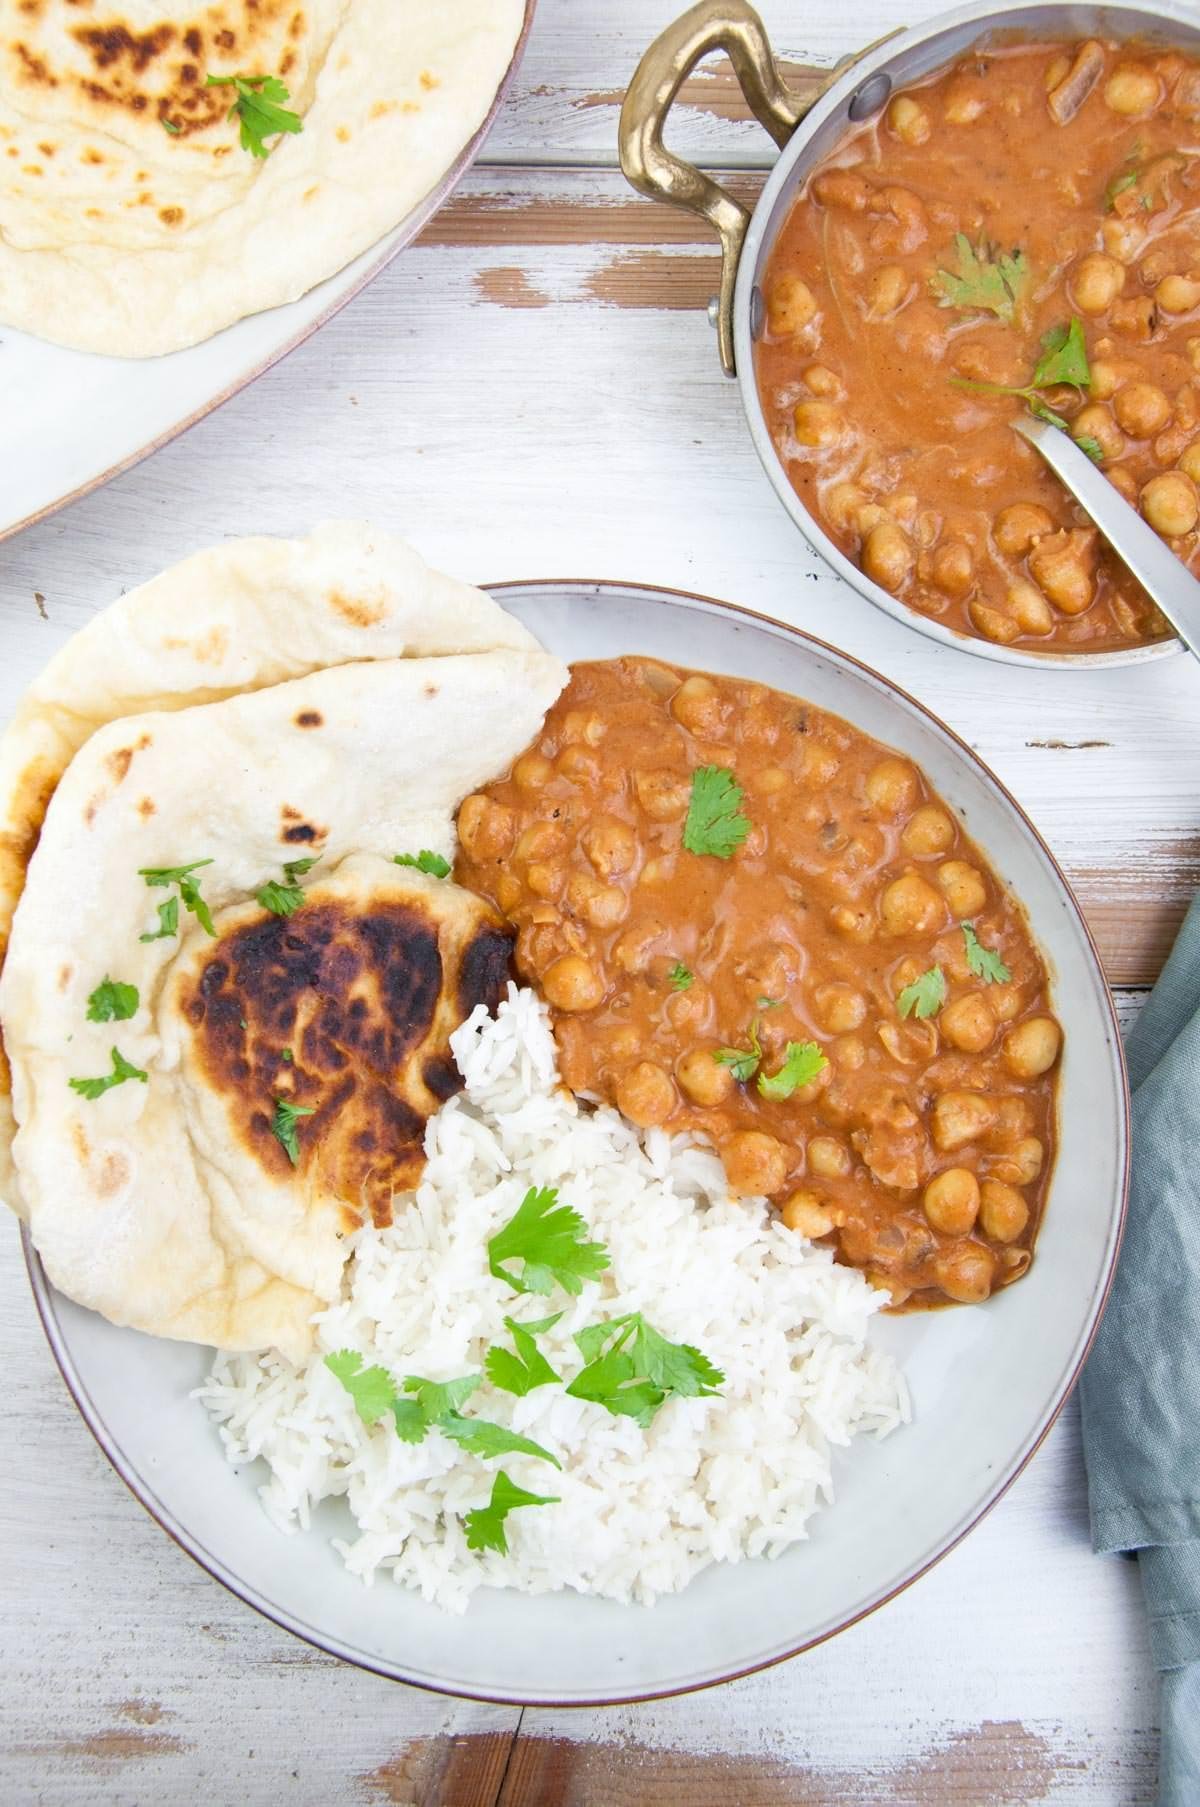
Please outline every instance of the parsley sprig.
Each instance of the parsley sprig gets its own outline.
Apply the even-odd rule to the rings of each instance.
[[[586,1225],[580,1215],[569,1206],[558,1204],[557,1188],[529,1188],[513,1219],[488,1242],[490,1272],[520,1293],[549,1294],[555,1282],[572,1295],[580,1294],[584,1280],[593,1279],[610,1266],[608,1253],[603,1244],[586,1240]],[[502,1263],[523,1260],[520,1277]]]
[[[726,1377],[693,1345],[673,1343],[652,1328],[638,1311],[585,1328],[573,1337],[586,1365],[565,1389],[569,1395],[602,1405],[611,1415],[630,1417],[645,1430],[668,1397],[715,1397]]]
[[[560,1496],[540,1496],[519,1487],[502,1469],[495,1476],[488,1507],[471,1509],[465,1516],[467,1546],[472,1550],[492,1549],[503,1555],[509,1553],[504,1521],[512,1509],[557,1503]]]
[[[682,838],[684,848],[697,855],[709,855],[728,860],[749,835],[751,823],[741,809],[744,794],[730,769],[713,765],[698,768],[693,772],[691,795]]]
[[[496,1346],[489,1349],[484,1359],[485,1373],[495,1387],[522,1397],[539,1387],[559,1381],[561,1377],[537,1347],[536,1338],[551,1329],[562,1316],[560,1312],[539,1320],[519,1322],[506,1315],[503,1322],[513,1338],[515,1352]]]
[[[959,232],[954,240],[958,267],[957,273],[938,268],[931,279],[931,286],[940,306],[991,312],[1007,325],[1013,325],[1029,279],[1029,264],[1019,248],[1007,253],[999,251],[984,240],[974,247],[965,233]]]
[[[305,893],[297,880],[311,869],[316,863],[317,856],[311,856],[284,863],[284,882],[269,881],[256,892],[256,900],[263,908],[280,917],[290,918],[305,902]]]
[[[1030,413],[1065,432],[1071,432],[1071,422],[1048,405],[1042,391],[1062,386],[1074,387],[1081,392],[1090,386],[1091,376],[1082,321],[1074,316],[1069,322],[1054,328],[1041,337],[1042,354],[1028,385],[1002,385],[955,376],[950,379],[956,386],[981,394],[1014,397],[1025,400]],[[1104,454],[1099,442],[1089,435],[1081,435],[1076,442],[1094,462],[1102,461]]]
[[[965,921],[960,924],[964,938],[967,963],[971,972],[986,983],[1008,983],[1011,978],[1011,971],[999,955],[979,942],[973,924]]]
[[[86,1013],[87,1020],[94,1022],[123,1021],[133,1017],[139,1005],[139,993],[136,986],[116,981],[106,976],[89,996]]]
[[[72,1090],[85,1099],[96,1100],[111,1089],[131,1079],[144,1083],[148,1082],[148,1072],[137,1068],[124,1058],[117,1047],[113,1046],[110,1051],[112,1070],[110,1074],[101,1077],[71,1078],[69,1084]]]
[[[421,849],[418,854],[405,853],[393,855],[393,862],[400,866],[414,868],[433,877],[444,879],[450,875],[452,865],[445,857],[428,849]]]
[[[459,1409],[479,1387],[482,1378],[469,1375],[438,1383],[416,1375],[406,1376],[399,1390],[387,1370],[378,1364],[363,1368],[361,1354],[345,1349],[325,1355],[325,1364],[352,1397],[360,1419],[370,1427],[390,1414],[397,1434],[405,1443],[419,1444],[433,1427],[463,1448],[485,1459],[507,1454],[527,1454],[561,1468],[558,1459],[542,1445],[492,1421],[465,1417]]]
[[[265,138],[285,133],[295,134],[303,131],[303,122],[298,115],[279,104],[290,99],[290,92],[278,76],[236,74],[227,76],[206,76],[206,87],[233,86],[236,96],[226,118],[231,120],[236,116],[240,121],[240,144],[254,157],[264,159],[270,154]]]
[[[211,937],[217,937],[209,907],[200,893],[200,882],[192,874],[214,862],[210,857],[184,865],[168,868],[142,868],[137,870],[149,888],[178,886],[179,898],[158,906],[160,928],[156,933],[143,935],[140,939],[144,941],[154,940],[178,932],[178,902],[182,901],[186,909],[195,916],[203,929]]]
[[[897,1006],[902,1019],[914,1015],[919,1019],[925,1019],[937,1013],[945,1002],[946,994],[946,980],[941,966],[936,964],[899,992],[897,999]]]
[[[798,1042],[788,1041],[783,1064],[774,1075],[760,1074],[756,1085],[760,1095],[771,1100],[786,1100],[797,1090],[809,1084],[827,1068],[828,1061],[818,1044],[812,1041]]]

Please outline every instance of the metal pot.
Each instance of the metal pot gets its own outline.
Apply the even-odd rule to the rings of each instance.
[[[754,446],[781,501],[806,539],[855,590],[899,620],[945,645],[1013,665],[1096,667],[1148,662],[1182,651],[1179,640],[1098,653],[1043,652],[1008,647],[962,635],[909,608],[867,577],[838,547],[794,491],[767,429],[754,371],[753,345],[763,328],[762,276],[779,233],[810,170],[835,148],[850,127],[876,116],[895,89],[910,85],[1002,32],[1007,35],[1083,37],[1094,35],[1164,41],[1200,53],[1200,25],[1193,0],[1121,0],[1120,5],[1082,4],[1072,0],[967,5],[920,26],[893,34],[830,69],[790,70],[786,84],[759,16],[745,0],[700,0],[653,42],[640,63],[625,97],[618,134],[622,168],[632,184],[650,198],[686,208],[709,222],[721,240],[721,289],[710,305],[724,371],[738,380]],[[682,83],[702,58],[720,49],[729,57],[750,108],[782,152],[752,214],[714,179],[664,147],[663,129]]]

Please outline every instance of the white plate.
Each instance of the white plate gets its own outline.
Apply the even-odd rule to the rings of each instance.
[[[837,1504],[814,1519],[812,1540],[778,1559],[712,1567],[684,1592],[643,1610],[565,1593],[534,1598],[490,1589],[476,1595],[465,1617],[450,1617],[386,1580],[369,1589],[346,1574],[328,1541],[342,1523],[340,1506],[323,1506],[313,1532],[286,1538],[269,1524],[254,1491],[265,1476],[227,1466],[216,1431],[188,1393],[208,1368],[209,1352],[120,1330],[53,1293],[27,1243],[33,1289],[51,1345],[82,1413],[117,1471],[168,1532],[219,1580],[277,1623],[341,1658],[416,1685],[503,1702],[592,1704],[693,1689],[774,1662],[840,1630],[908,1584],[977,1523],[1035,1449],[1071,1389],[1102,1308],[1118,1249],[1126,1183],[1127,1099],[1117,1028],[1094,948],[1061,872],[1018,806],[959,739],[882,677],[798,631],[714,602],[623,585],[531,583],[492,590],[550,649],[575,660],[636,652],[766,682],[835,712],[917,761],[1024,904],[1051,971],[1056,1010],[1065,1027],[1058,1157],[1051,1198],[1030,1273],[986,1305],[876,1321],[875,1337],[901,1359],[913,1390],[916,1422],[879,1444],[862,1439],[836,1462]]]
[[[481,147],[520,65],[537,0],[525,0],[525,21],[509,65],[482,125],[432,190],[389,234],[345,267],[294,302],[250,316],[196,346],[149,360],[109,358],[54,345],[0,325],[0,542],[102,484],[173,439],[262,374],[340,310],[413,239],[462,178]]]

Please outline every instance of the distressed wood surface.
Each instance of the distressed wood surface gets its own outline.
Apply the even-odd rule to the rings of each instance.
[[[614,171],[619,98],[641,51],[683,0],[542,0],[528,58],[481,166],[410,252],[307,346],[185,437],[103,491],[0,548],[0,716],[59,643],[107,600],[199,546],[237,533],[299,531],[330,513],[372,516],[407,533],[430,559],[477,581],[553,575],[629,578],[718,594],[796,623],[868,660],[937,710],[979,750],[1029,810],[1075,883],[1116,986],[1151,983],[1200,872],[1199,679],[1186,661],[1110,674],[1020,673],[940,650],[877,612],[823,569],[784,517],[748,443],[736,387],[723,381],[702,306],[716,285],[716,255],[696,223],[638,200]],[[8,1453],[0,1483],[0,1803],[43,1804],[307,1803],[695,1807],[1005,1807],[1040,1802],[1149,1807],[1155,1792],[1155,1691],[1133,1565],[1091,1557],[1074,1405],[1009,1495],[962,1548],[887,1609],[807,1657],[718,1691],[659,1705],[579,1714],[498,1710],[409,1691],[342,1667],[255,1618],[168,1541],[114,1477],[73,1411],[39,1332],[12,1231],[0,1238],[0,1333]],[[773,155],[720,68],[692,81],[671,142],[723,169],[751,200]],[[761,10],[790,58],[826,62],[932,4],[879,0],[854,8],[771,0]]]

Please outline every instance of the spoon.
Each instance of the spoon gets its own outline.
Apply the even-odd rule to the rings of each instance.
[[[1078,501],[1121,560],[1133,574],[1194,656],[1200,659],[1200,583],[1066,433],[1048,423],[1031,419],[1014,421],[1014,428],[1035,448]]]

